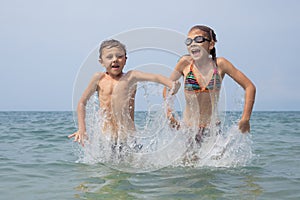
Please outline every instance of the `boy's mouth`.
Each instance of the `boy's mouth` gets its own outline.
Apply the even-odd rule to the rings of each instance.
[[[117,69],[121,66],[117,65],[112,66],[112,69]]]

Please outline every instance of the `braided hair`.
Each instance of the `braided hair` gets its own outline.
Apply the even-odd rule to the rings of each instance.
[[[214,30],[206,26],[202,25],[196,25],[192,27],[189,32],[190,32],[194,30],[200,30],[206,33],[208,38],[212,41],[217,42],[216,34],[215,34]],[[212,57],[212,58],[216,63],[216,49],[214,46],[213,49],[211,49],[209,53]]]

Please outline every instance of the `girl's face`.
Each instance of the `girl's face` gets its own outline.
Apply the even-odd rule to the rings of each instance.
[[[214,46],[214,42],[209,40],[209,37],[208,37],[206,32],[203,31],[198,29],[194,29],[188,33],[188,37],[191,42],[187,47],[189,53],[194,60],[200,60],[198,59],[204,58],[208,56],[210,51]],[[198,37],[199,36],[201,37]]]
[[[111,48],[104,48],[102,51],[102,56],[99,61],[106,69],[106,72],[110,75],[116,77],[114,76],[118,76],[123,73],[122,72],[122,71],[126,63],[126,56],[124,50],[121,49],[117,47],[113,47]]]

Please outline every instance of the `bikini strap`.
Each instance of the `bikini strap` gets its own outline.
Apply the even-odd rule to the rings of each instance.
[[[218,72],[217,67],[214,67],[214,73],[212,74],[216,75]]]
[[[194,70],[193,69],[194,61],[192,61],[192,63],[190,65],[190,71]]]

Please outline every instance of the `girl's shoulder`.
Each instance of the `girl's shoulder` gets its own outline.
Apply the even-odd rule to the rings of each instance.
[[[223,57],[218,57],[217,60],[217,64],[219,73],[223,76],[226,74],[230,75],[231,77],[232,75],[232,74],[236,73],[238,70],[230,61]]]
[[[192,57],[188,54],[187,54],[183,56],[182,56],[178,61],[176,65],[175,69],[180,72],[183,72],[186,67],[190,66],[190,65],[193,61]]]
[[[217,57],[216,60],[218,68],[219,67],[223,67],[225,65],[227,65],[225,64],[229,61],[225,58],[223,57]]]
[[[222,57],[217,57],[216,61],[218,69],[225,71],[229,68],[233,67],[233,66],[230,61],[229,62],[226,58]]]

